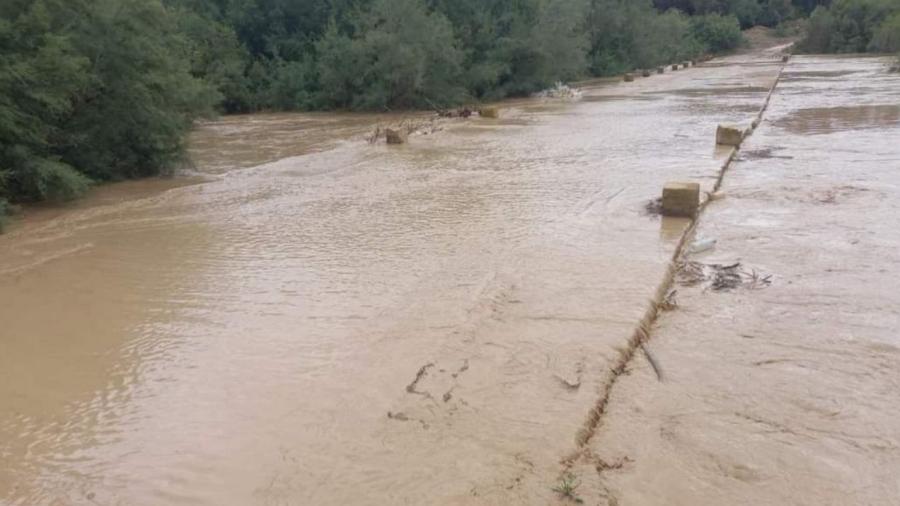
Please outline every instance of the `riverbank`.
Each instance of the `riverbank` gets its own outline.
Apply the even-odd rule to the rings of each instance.
[[[900,411],[895,403],[900,352],[895,332],[900,326],[900,299],[888,282],[900,272],[899,237],[891,224],[900,207],[897,173],[889,168],[900,155],[898,147],[883,140],[900,135],[900,108],[896,105],[898,77],[885,73],[885,58],[794,57],[786,69],[763,123],[745,144],[742,153],[724,179],[725,198],[712,202],[702,217],[696,234],[718,240],[715,250],[687,257],[677,278],[677,309],[664,314],[652,330],[648,347],[663,373],[662,380],[643,356],[637,357],[616,385],[591,450],[597,461],[618,464],[613,467],[580,467],[585,497],[638,505],[797,504],[889,504],[900,494],[895,470],[900,469]]]

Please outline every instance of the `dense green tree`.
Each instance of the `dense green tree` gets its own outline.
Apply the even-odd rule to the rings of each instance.
[[[739,45],[742,39],[739,22],[736,17],[732,15],[724,16],[717,14],[709,14],[701,16],[696,16],[692,19],[693,31],[697,39],[707,48],[712,51],[723,51],[735,48]]]
[[[180,35],[172,18],[158,1],[151,0],[94,0],[90,21],[79,27],[76,41],[79,51],[91,61],[91,83],[78,97],[71,114],[62,125],[71,135],[59,151],[63,159],[90,177],[103,180],[151,175],[173,164],[182,156],[184,134],[189,130],[195,117],[207,111],[219,98],[204,82],[190,75],[190,63],[181,57],[187,43]]]
[[[648,51],[638,49],[639,39],[637,31],[657,15],[649,0],[591,0],[590,10],[587,19],[590,42],[590,70],[593,75],[608,75],[629,70],[638,64],[637,59],[648,59]]]
[[[190,64],[191,74],[215,87],[222,97],[221,108],[227,112],[248,112],[258,107],[246,74],[250,59],[249,53],[238,39],[234,30],[214,18],[211,9],[205,9],[206,14],[183,7],[174,7],[172,15],[176,20],[178,30],[187,40],[184,57]]]
[[[85,190],[90,181],[142,176],[156,173],[177,162],[183,151],[183,139],[197,114],[204,112],[219,98],[212,89],[189,73],[189,62],[183,57],[187,47],[170,14],[155,0],[95,0],[88,2],[65,0],[11,0],[3,4],[0,21],[0,198],[27,199],[72,198]]]
[[[62,121],[71,115],[75,106],[73,101],[90,82],[90,61],[78,52],[71,37],[64,29],[63,19],[83,16],[83,6],[68,4],[62,1],[37,0],[32,3],[21,1],[4,4],[0,21],[0,197],[61,198],[73,196],[86,188],[88,180],[60,159],[59,148],[66,143],[68,136]]]
[[[710,50],[697,36],[697,30],[687,15],[673,8],[660,15],[649,0],[592,0],[592,9],[588,18],[591,37],[591,72],[597,76],[620,72],[637,67],[645,68],[692,58]]]

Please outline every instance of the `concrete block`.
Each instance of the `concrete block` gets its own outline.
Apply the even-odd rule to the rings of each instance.
[[[499,109],[495,107],[484,107],[478,110],[480,116],[486,118],[495,119],[499,119]]]
[[[649,69],[646,69],[642,70],[642,77],[650,77],[651,73]]]
[[[682,182],[669,182],[664,186],[662,198],[662,213],[664,216],[683,217],[694,217],[698,209],[700,200],[700,187],[699,183]]]
[[[716,143],[722,145],[739,147],[743,140],[745,133],[744,129],[738,126],[732,125],[719,125],[716,134]]]
[[[392,145],[402,144],[406,143],[407,139],[406,134],[399,130],[389,129],[385,129],[385,133],[386,139],[387,144],[394,144]]]
[[[624,73],[624,81],[627,82],[633,82],[634,80],[634,75],[630,73],[626,73],[625,75]]]
[[[671,68],[671,70],[676,71],[680,70],[679,69],[679,65],[677,64],[673,64]]]

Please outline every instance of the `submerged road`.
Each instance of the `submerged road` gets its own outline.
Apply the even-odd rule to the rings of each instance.
[[[900,254],[900,77],[885,72],[886,58],[794,57],[785,69],[761,125],[747,141],[724,179],[724,197],[711,203],[698,224],[697,236],[718,239],[715,250],[689,256],[676,281],[678,308],[660,317],[648,346],[666,377],[661,383],[648,363],[639,359],[613,390],[602,428],[591,443],[591,453],[596,460],[627,463],[612,471],[582,464],[576,473],[584,477],[583,496],[633,505],[883,505],[900,503],[900,292],[897,288]],[[736,265],[742,279],[733,288],[716,280],[712,265]]]
[[[695,504],[735,503],[714,495],[698,495],[676,474],[655,488],[640,488],[662,453],[644,433],[669,414],[627,404],[653,394],[660,409],[703,401],[688,390],[671,391],[688,371],[664,351],[665,341],[655,328],[648,344],[668,376],[649,382],[639,355],[612,389],[608,410],[587,439],[584,432],[610,375],[662,280],[688,221],[653,217],[644,209],[668,180],[694,180],[711,190],[729,153],[713,145],[718,122],[750,124],[783,67],[778,51],[751,53],[629,83],[591,82],[580,101],[528,100],[508,104],[500,118],[451,122],[402,146],[369,145],[363,138],[375,125],[398,121],[398,117],[324,114],[230,117],[201,127],[191,140],[195,175],[174,181],[151,181],[104,187],[72,210],[38,210],[0,240],[0,500],[9,505],[75,504],[192,505],[547,504],[562,500],[552,489],[567,469],[581,482],[577,493],[599,504],[614,504],[618,497],[659,505],[669,489]],[[784,124],[767,116],[732,171],[757,173],[745,193],[767,192],[817,165],[805,161],[794,167],[765,141],[809,154],[834,140],[805,130],[823,122],[812,110],[838,95],[852,110],[864,96],[872,107],[896,102],[896,78],[880,77],[880,59],[832,59],[827,72],[863,69],[846,77],[785,76],[771,103]],[[679,307],[659,320],[699,318],[711,306],[699,297],[752,307],[770,300],[804,315],[803,302],[778,291],[804,285],[774,259],[759,270],[775,276],[768,287],[711,295],[679,288]],[[897,133],[894,112],[877,107],[869,113],[826,116],[837,131],[861,131],[881,140],[878,154],[839,155],[882,176],[877,195],[890,196],[898,182],[883,164],[900,158],[888,137]],[[772,242],[786,236],[764,228],[780,202],[760,204],[765,213],[733,218]],[[885,428],[874,441],[895,466],[896,423],[879,417]],[[702,221],[700,232],[720,237],[714,255],[745,247]],[[709,370],[711,391],[725,397],[735,379]],[[868,400],[872,414],[892,398],[881,379],[862,375],[885,388],[881,397]],[[843,81],[889,79],[861,94]],[[896,331],[883,304],[864,313]],[[717,320],[703,317],[690,324],[713,333]],[[710,216],[737,201],[729,196],[709,206]],[[814,219],[842,221],[810,204]],[[839,210],[845,194],[836,190],[829,213]],[[885,330],[879,350],[898,347]],[[694,351],[721,369],[728,361]],[[759,350],[761,361],[784,358]],[[875,189],[845,198],[873,198]],[[881,221],[880,236],[895,234]],[[862,259],[847,249],[845,262]],[[859,220],[857,240],[869,223]]]

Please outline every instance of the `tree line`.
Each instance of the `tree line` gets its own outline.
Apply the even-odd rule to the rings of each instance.
[[[741,42],[739,29],[757,25],[775,26],[784,21],[808,14],[821,0],[166,0],[166,4],[177,11],[184,32],[196,46],[193,74],[215,84],[225,98],[222,107],[227,112],[246,112],[264,109],[386,109],[451,105],[467,100],[483,100],[530,93],[559,80],[615,74],[638,67],[650,67],[710,52],[730,50]]]
[[[808,20],[805,39],[798,45],[801,50],[814,53],[855,53],[870,52],[893,53],[900,52],[900,0],[835,0],[829,4],[817,7],[812,13]]]
[[[73,198],[94,182],[146,176],[173,168],[184,154],[184,139],[196,118],[218,112],[233,113],[274,110],[433,108],[531,93],[559,81],[614,74],[732,49],[741,42],[740,28],[759,24],[774,25],[809,12],[823,1],[792,0],[3,0],[0,4],[0,216],[8,201]]]

